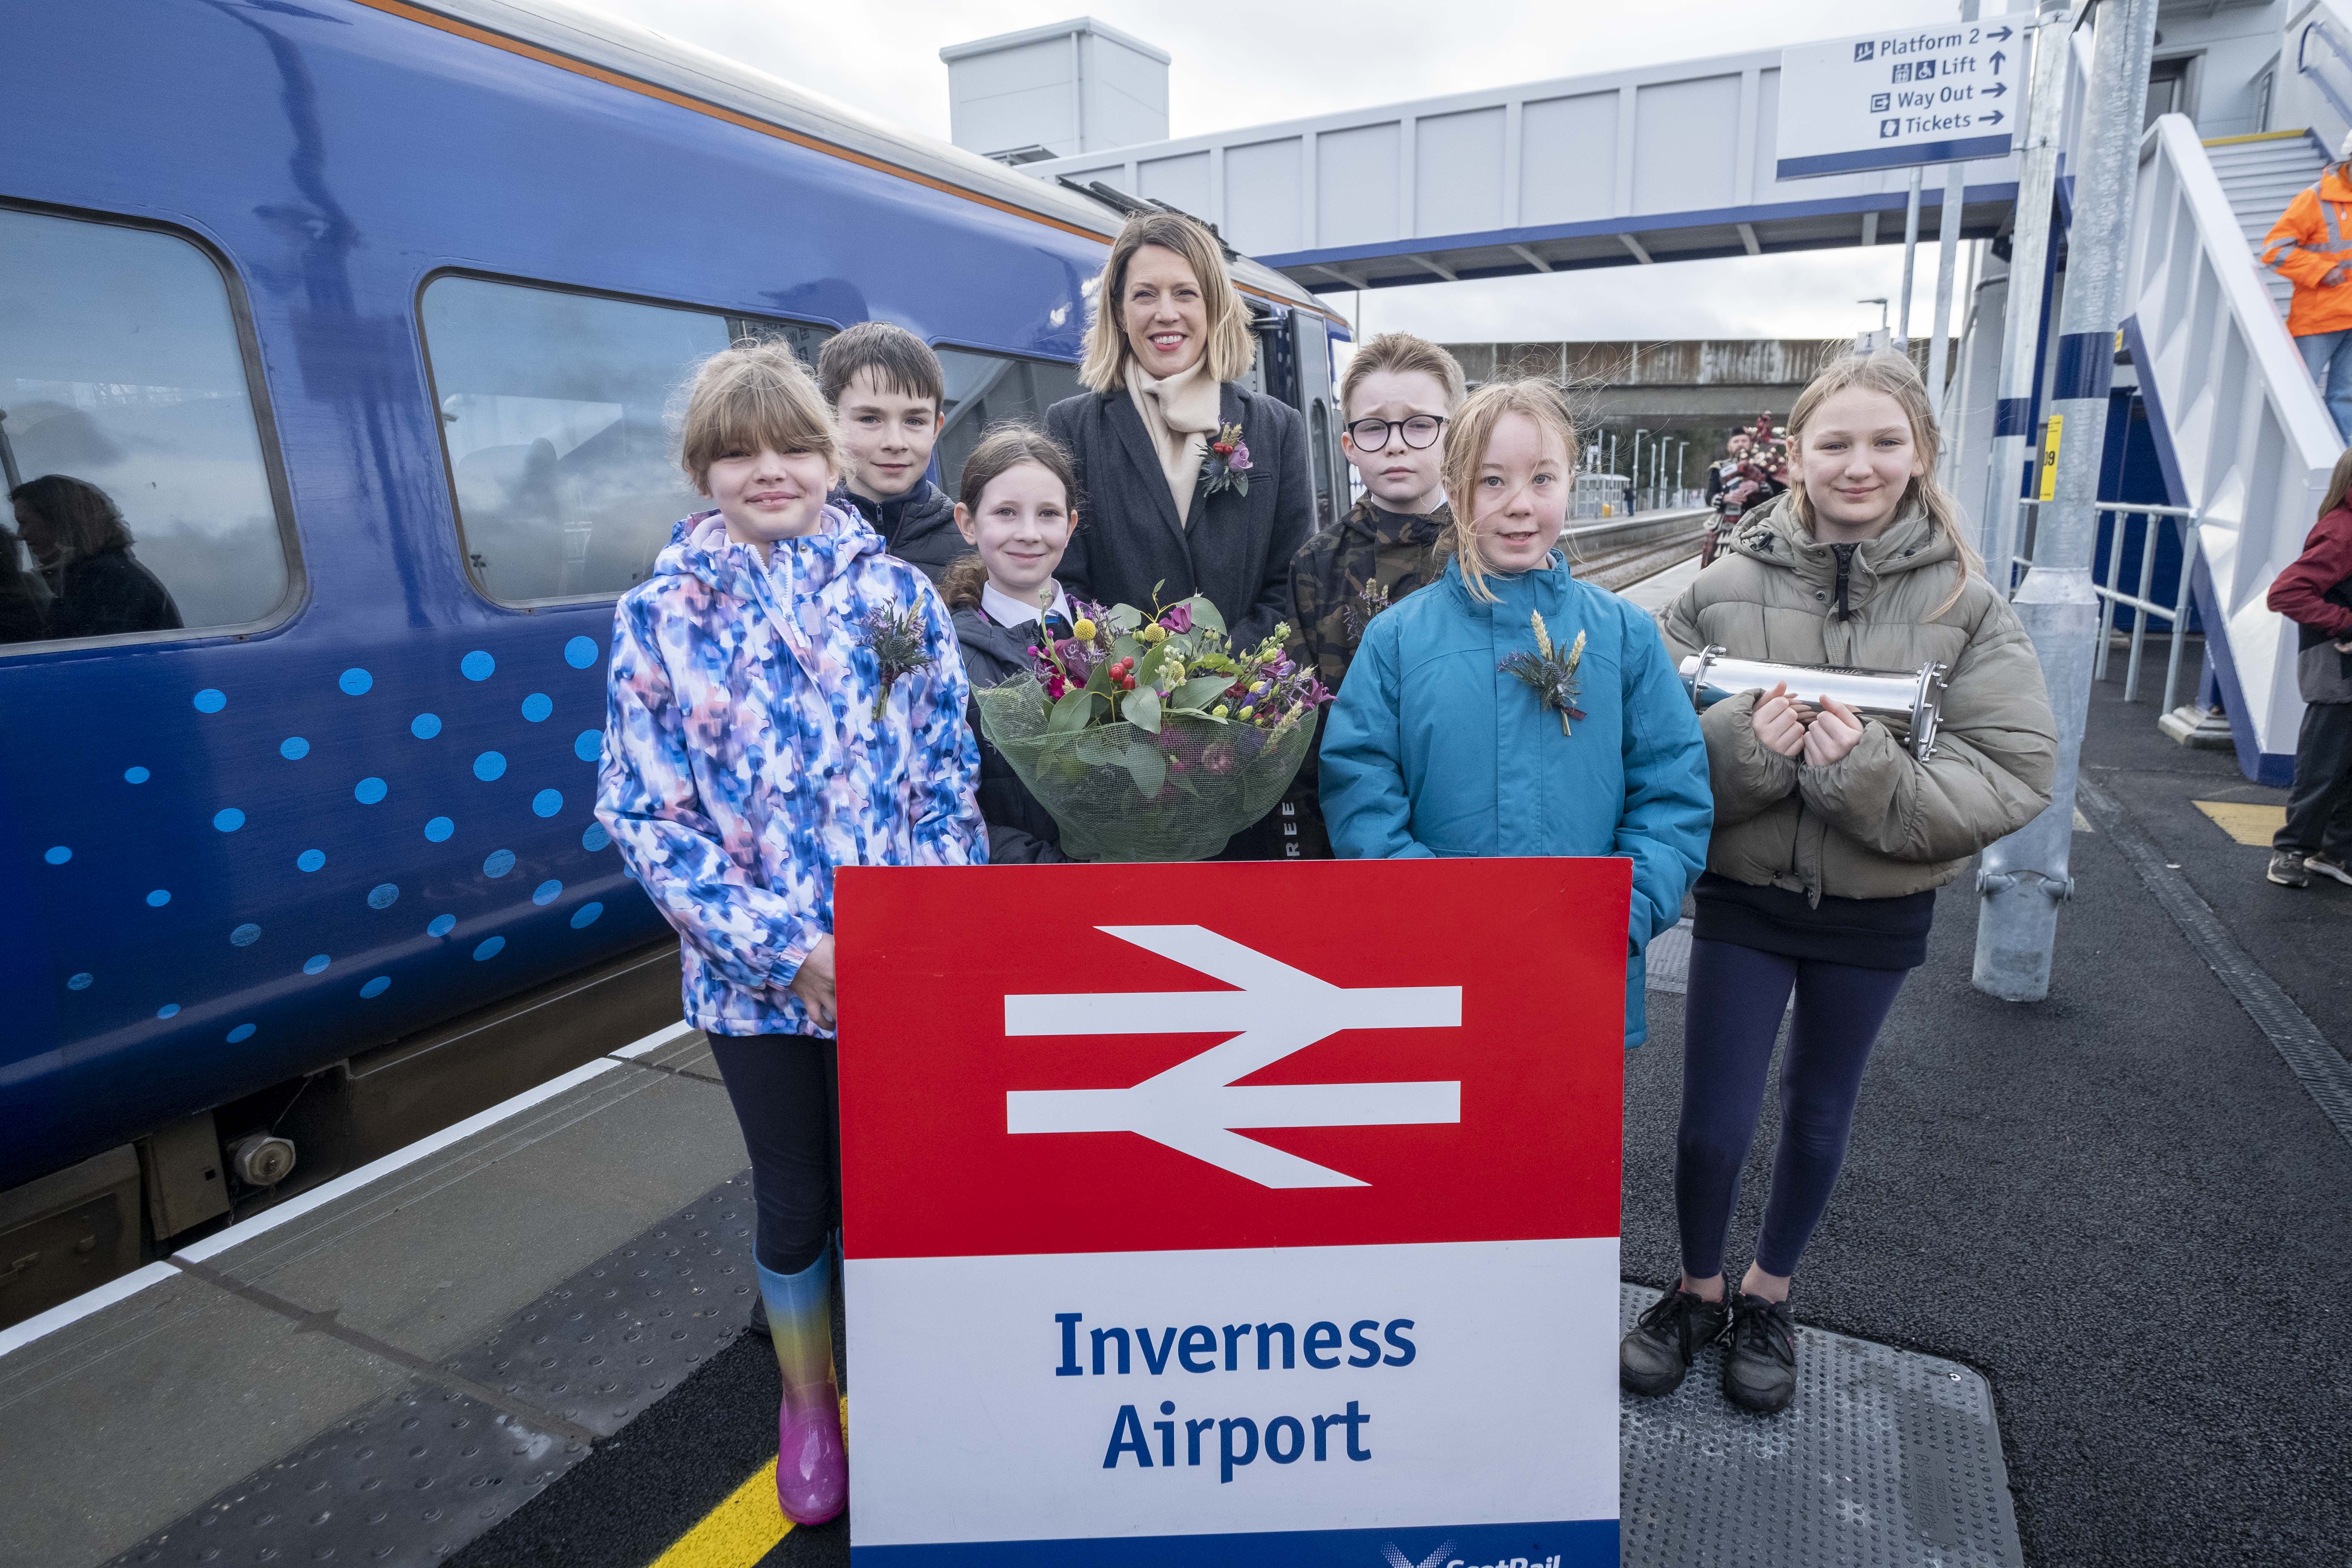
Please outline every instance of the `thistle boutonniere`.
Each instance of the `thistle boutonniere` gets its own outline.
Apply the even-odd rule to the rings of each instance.
[[[860,620],[861,646],[875,654],[881,683],[874,703],[873,719],[878,722],[886,712],[890,692],[897,679],[929,667],[932,660],[925,632],[924,617],[919,606],[901,610],[876,609]]]
[[[1229,488],[1246,496],[1253,464],[1239,423],[1221,425],[1204,456],[1200,476],[1209,496]]]
[[[1363,584],[1351,605],[1343,606],[1343,618],[1352,636],[1360,641],[1371,619],[1391,607],[1391,590],[1375,580]]]
[[[1539,613],[1530,612],[1538,653],[1516,652],[1502,661],[1498,668],[1517,677],[1538,693],[1542,708],[1560,712],[1563,735],[1572,734],[1570,721],[1585,719],[1586,714],[1574,704],[1580,690],[1578,672],[1586,642],[1586,633],[1580,629],[1564,656],[1552,643]]]

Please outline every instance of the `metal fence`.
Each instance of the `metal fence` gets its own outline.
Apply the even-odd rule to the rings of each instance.
[[[2197,509],[2124,502],[2100,502],[2096,511],[2114,520],[2108,544],[2105,582],[2092,584],[2100,605],[2094,679],[2105,680],[2118,605],[2134,610],[2123,696],[2126,701],[2137,701],[2139,673],[2149,616],[2165,618],[2168,642],[2166,680],[2161,711],[2170,713],[2177,705],[2183,651],[2183,630],[2189,612],[2193,570],[2199,548],[2200,515]],[[2179,531],[2179,564],[2174,602],[2168,605],[2150,601],[2161,530],[2168,523]],[[2021,500],[2026,518],[2021,546],[2024,552],[2012,560],[2009,590],[2013,596],[2021,569],[2032,567],[2039,500]],[[2136,594],[2126,594],[2116,586],[2126,552],[2126,536],[2135,519],[2141,526],[2138,578]]]

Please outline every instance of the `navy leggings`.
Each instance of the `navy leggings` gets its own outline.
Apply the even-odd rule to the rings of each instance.
[[[758,1221],[754,1254],[760,1265],[781,1274],[798,1274],[822,1256],[837,1216],[836,1096],[833,1041],[798,1035],[713,1036],[708,1037],[733,1105],[752,1163]]]
[[[1697,940],[1692,943],[1685,1016],[1685,1071],[1675,1166],[1675,1194],[1684,1271],[1696,1280],[1722,1273],[1727,1235],[1758,1119],[1782,1014],[1793,984],[1797,1005],[1780,1080],[1782,1124],[1755,1262],[1767,1273],[1790,1276],[1826,1208],[1844,1156],[1863,1071],[1881,1026],[1907,973],[1786,957],[1725,942]]]

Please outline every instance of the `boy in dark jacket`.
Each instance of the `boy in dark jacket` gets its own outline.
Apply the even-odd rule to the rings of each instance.
[[[839,333],[825,343],[817,362],[820,390],[834,411],[847,469],[841,488],[829,500],[853,508],[884,538],[886,551],[920,568],[937,585],[950,563],[969,552],[955,530],[952,501],[926,478],[943,420],[944,375],[933,350],[912,333],[891,323],[867,321]]]
[[[2267,596],[2267,606],[2298,624],[2298,688],[2306,706],[2298,738],[2294,780],[2284,825],[2275,837],[2266,876],[2273,884],[2304,888],[2314,872],[2352,886],[2352,509],[2346,497],[2352,485],[2352,450],[2338,458],[2316,522],[2301,556],[2276,578]]]
[[[1294,557],[1289,567],[1292,636],[1287,651],[1297,667],[1312,671],[1336,695],[1372,616],[1442,575],[1443,561],[1437,548],[1452,521],[1440,479],[1445,426],[1465,395],[1465,376],[1457,361],[1443,348],[1410,333],[1376,335],[1358,351],[1342,377],[1343,447],[1366,491],[1335,530],[1316,534]],[[1329,858],[1318,800],[1317,755],[1311,751],[1284,806],[1301,822],[1299,855]]]

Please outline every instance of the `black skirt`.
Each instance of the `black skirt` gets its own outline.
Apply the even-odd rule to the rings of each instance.
[[[1893,898],[1870,900],[1822,896],[1817,908],[1801,892],[1778,887],[1748,885],[1711,872],[1703,873],[1693,891],[1696,907],[1692,935],[1698,940],[1730,942],[1780,956],[1882,970],[1907,970],[1924,963],[1937,900],[1934,889]]]

